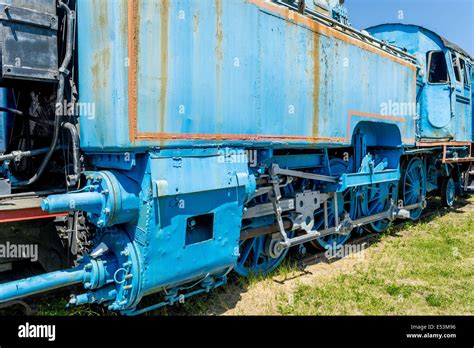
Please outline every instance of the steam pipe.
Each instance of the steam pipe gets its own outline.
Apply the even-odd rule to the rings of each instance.
[[[73,162],[74,174],[72,177],[68,177],[68,184],[74,185],[78,181],[81,169],[80,166],[80,160],[79,156],[80,150],[80,145],[79,147],[80,142],[79,135],[77,129],[73,124],[67,122],[62,124],[63,128],[69,131],[71,139],[72,145]]]
[[[124,296],[117,297],[120,292],[115,287],[122,287],[126,290],[132,288],[131,282],[138,286],[134,279],[133,274],[128,273],[138,266],[132,262],[137,258],[133,248],[127,248],[130,239],[125,240],[117,234],[105,234],[97,247],[89,254],[78,260],[81,266],[73,269],[57,271],[6,283],[0,285],[0,304],[7,302],[60,288],[78,284],[82,284],[87,292],[71,299],[70,303],[75,305],[89,303],[118,302],[114,305],[123,308],[128,302],[133,303],[134,297],[130,293],[127,301],[123,304]]]
[[[26,151],[15,151],[9,154],[4,155],[0,155],[0,162],[8,160],[14,160],[19,159],[19,160],[25,157],[31,157],[43,154],[48,152],[50,148],[41,148],[43,149],[38,149]],[[62,147],[58,147],[54,150],[58,150],[62,149]]]
[[[5,107],[0,107],[0,112],[5,112],[24,117],[28,118],[28,120],[29,120],[36,123],[47,126],[53,126],[54,124],[54,122],[33,117],[29,115],[25,115],[22,111],[16,109]]]
[[[42,201],[42,206],[41,206],[43,210],[53,213],[59,213],[73,211],[100,212],[102,208],[104,195],[97,192],[80,192],[80,193],[56,195],[52,195]]]
[[[60,68],[59,69],[59,82],[57,90],[57,96],[56,105],[61,104],[64,94],[65,77],[69,75],[69,71],[67,69],[70,63],[72,55],[72,51],[75,14],[66,4],[59,0],[58,4],[60,8],[64,9],[67,13],[67,29],[66,52],[64,59]],[[59,134],[61,126],[60,116],[55,114],[53,139],[46,155],[34,176],[27,181],[18,183],[18,186],[27,186],[35,183],[42,175],[56,147],[59,138]]]
[[[76,284],[83,282],[87,272],[82,267],[74,269],[58,271],[28,278],[3,284],[0,287],[0,303],[12,301],[13,300],[30,296],[40,293]]]

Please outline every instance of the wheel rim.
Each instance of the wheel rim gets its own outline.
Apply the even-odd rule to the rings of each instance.
[[[374,184],[369,186],[366,190],[367,197],[364,201],[366,204],[366,216],[370,216],[388,211],[392,203],[397,201],[397,185],[394,183],[384,183],[380,184]],[[363,227],[369,232],[380,233],[386,230],[390,225],[390,219],[384,219],[369,224]]]
[[[347,242],[351,235],[332,234],[317,239],[311,242],[313,246],[319,249],[321,248],[327,250],[335,248]],[[351,190],[347,190],[344,194],[340,193],[337,194],[338,200],[338,210],[341,216],[344,211],[345,211],[345,207],[350,207],[355,206],[351,203],[354,198]],[[321,206],[315,213],[315,221],[314,230],[323,230],[325,226],[324,210],[324,206]],[[332,198],[327,201],[328,213],[328,221],[329,227],[334,227],[335,223],[334,204],[334,199]]]
[[[259,275],[265,275],[270,273],[278,267],[285,258],[288,253],[289,249],[285,249],[278,257],[274,258],[268,253],[267,243],[272,240],[272,235],[264,235],[239,242],[239,256],[234,271],[243,277],[247,277],[252,274]],[[262,204],[270,202],[268,195],[262,195],[253,200],[254,204]],[[291,184],[282,189],[285,196],[290,194],[294,191],[294,187]],[[294,233],[292,230],[286,233],[289,238],[293,237]]]
[[[338,203],[338,210],[341,217],[344,211],[349,212],[351,218],[354,220],[358,213],[357,197],[354,190],[349,189],[343,193],[337,193]],[[350,232],[348,235],[334,234],[328,235],[317,239],[309,243],[316,248],[328,250],[329,249],[335,248],[346,243],[350,239],[351,235]],[[341,159],[331,159],[330,162],[331,174],[336,176],[345,173],[349,170],[349,163]],[[324,210],[323,204],[315,213],[314,221],[315,221],[314,229],[319,230],[324,229],[325,225]],[[334,204],[334,198],[332,197],[327,201],[328,211],[328,223],[329,227],[333,227],[335,223]]]
[[[455,199],[455,183],[453,179],[451,178],[450,178],[447,183],[446,188],[446,204],[450,207],[452,207],[454,205]]]
[[[236,266],[234,270],[241,276],[247,277],[251,274],[260,275],[265,275],[270,273],[276,269],[287,255],[289,249],[284,250],[276,259],[268,255],[266,248],[267,242],[273,237],[270,235],[264,235],[240,242],[240,255]],[[292,233],[288,233],[288,237],[292,238]]]
[[[405,170],[403,184],[403,201],[405,206],[420,203],[422,202],[425,196],[426,192],[426,181],[424,168],[423,163],[420,159],[412,159]],[[419,209],[412,210],[410,216],[412,220],[416,220],[420,218],[423,210],[422,208],[417,208]]]

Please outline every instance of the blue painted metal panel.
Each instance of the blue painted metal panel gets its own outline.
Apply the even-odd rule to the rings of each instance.
[[[119,288],[109,301],[116,300],[111,309],[133,309],[135,301],[146,295],[166,288],[171,290],[183,284],[200,280],[210,288],[217,286],[225,280],[225,275],[234,266],[239,255],[240,228],[243,214],[244,202],[255,189],[255,181],[249,173],[247,161],[242,162],[237,155],[230,155],[224,163],[217,150],[204,152],[199,156],[184,156],[182,151],[166,151],[137,156],[135,166],[128,172],[86,172],[87,183],[81,191],[49,196],[42,204],[44,210],[53,212],[82,210],[86,212],[89,220],[100,227],[97,238],[108,246],[97,249],[114,251],[113,255],[103,254],[113,261],[120,255],[136,259],[115,264],[107,262],[120,289],[127,284],[120,282],[119,276],[130,262],[135,268],[132,279],[133,291],[137,291],[136,296],[128,295],[121,299]],[[95,302],[97,296],[76,296],[76,304]],[[109,283],[97,281],[97,285],[91,281],[92,286],[85,288],[96,290]],[[122,248],[126,243],[131,243],[126,252]],[[192,177],[206,179],[193,181]],[[104,287],[102,291],[109,293],[109,289]],[[111,226],[119,226],[115,231]]]
[[[418,92],[418,108],[420,116],[417,132],[421,138],[438,139],[450,139],[458,141],[470,141],[474,139],[471,133],[472,125],[472,103],[469,89],[456,82],[452,60],[452,50],[446,47],[442,38],[435,33],[419,26],[398,24],[386,24],[367,29],[376,38],[406,49],[417,57],[418,63],[423,71],[421,88]],[[427,69],[427,56],[430,51],[441,51],[445,54],[450,80],[448,84],[429,84],[427,80],[428,76]],[[464,102],[459,102],[460,98]]]
[[[260,144],[311,146],[318,144],[347,144],[351,142],[352,132],[360,121],[395,123],[401,130],[403,141],[413,143],[415,129],[410,115],[383,114],[381,105],[389,103],[411,103],[415,97],[415,68],[400,63],[386,53],[374,48],[370,50],[359,41],[341,33],[336,34],[331,30],[304,17],[297,17],[297,24],[285,8],[263,0],[249,1],[237,0],[219,1],[185,0],[147,1],[135,0],[134,27],[127,23],[127,0],[116,0],[98,3],[85,1],[78,3],[81,101],[96,103],[96,119],[83,119],[81,123],[82,146],[87,151],[145,148],[152,146],[181,146],[246,141]],[[136,141],[130,141],[130,126],[129,103],[133,101],[136,92]],[[134,66],[137,70],[136,90],[129,73]],[[136,50],[136,60],[130,61],[128,44]]]

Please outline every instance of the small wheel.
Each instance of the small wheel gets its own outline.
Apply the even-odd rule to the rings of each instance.
[[[444,178],[441,187],[441,198],[443,206],[447,207],[451,207],[454,205],[456,196],[456,188],[455,184],[454,179],[450,177],[451,178]]]
[[[401,197],[403,200],[405,206],[422,203],[425,198],[426,192],[426,175],[423,163],[423,161],[418,158],[414,158],[410,160],[403,173],[400,187],[401,191]],[[415,221],[421,217],[423,208],[419,208],[411,211],[411,219]]]

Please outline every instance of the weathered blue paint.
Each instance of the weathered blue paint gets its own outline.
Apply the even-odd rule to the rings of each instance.
[[[472,99],[471,90],[472,80],[465,83],[457,81],[455,76],[453,62],[456,52],[453,48],[447,46],[445,40],[435,33],[420,26],[397,24],[385,24],[368,29],[375,37],[405,49],[416,56],[422,73],[420,77],[422,84],[418,93],[418,108],[421,118],[418,124],[418,135],[423,139],[446,139],[458,141],[473,141],[472,130]],[[440,51],[444,53],[449,74],[449,82],[442,84],[433,84],[428,82],[428,54],[432,51]],[[473,70],[471,58],[460,52],[469,70]]]
[[[102,237],[112,234],[122,236],[115,239],[128,240],[137,257],[134,265],[137,269],[133,274],[133,285],[137,292],[135,297],[130,296],[120,297],[128,283],[115,282],[116,297],[108,300],[110,308],[116,310],[133,310],[141,297],[165,288],[178,290],[183,283],[196,282],[208,290],[225,282],[225,276],[232,268],[237,260],[244,200],[255,191],[255,182],[249,173],[247,163],[239,163],[237,155],[231,156],[225,162],[215,149],[202,156],[178,157],[176,152],[167,154],[158,152],[137,156],[135,165],[129,172],[86,172],[87,183],[81,191],[47,197],[43,203],[43,210],[51,212],[85,210],[90,221],[101,227],[121,226],[116,232],[102,228],[98,233],[98,240],[105,244],[105,249],[113,251],[104,254],[108,261],[115,260],[122,249],[115,251],[116,245]],[[102,298],[91,294],[76,298],[73,304],[82,304],[87,299]],[[189,173],[204,176],[205,180],[189,180]],[[110,294],[111,289],[98,286],[91,289]],[[121,263],[110,272],[119,272]]]
[[[390,103],[413,103],[415,96],[415,70],[407,61],[390,59],[383,51],[373,47],[374,52],[356,45],[359,41],[340,33],[348,42],[333,37],[329,34],[315,32],[316,28],[303,23],[297,25],[281,13],[285,8],[265,1],[266,7],[242,0],[212,1],[193,0],[137,1],[136,23],[137,67],[137,135],[141,140],[130,140],[130,117],[128,108],[131,82],[127,79],[131,64],[127,47],[131,36],[127,24],[127,0],[100,2],[78,2],[78,30],[81,67],[80,82],[81,102],[95,102],[97,118],[93,119],[83,118],[81,125],[81,138],[83,149],[89,151],[127,149],[145,149],[151,146],[183,146],[200,144],[239,143],[244,140],[261,145],[285,146],[289,143],[295,146],[313,146],[317,143],[328,144],[351,144],[352,130],[362,121],[391,123],[397,125],[406,143],[414,143],[413,115],[382,115],[382,105]],[[378,116],[399,116],[395,120]]]

